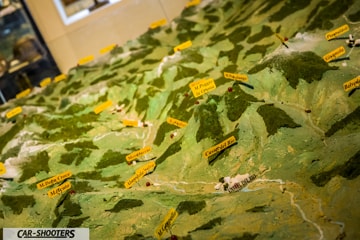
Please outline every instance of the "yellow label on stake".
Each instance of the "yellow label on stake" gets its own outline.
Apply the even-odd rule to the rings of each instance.
[[[216,87],[214,80],[211,77],[210,79],[204,80],[200,80],[196,82],[190,83],[189,85],[194,96],[196,98],[217,88]]]
[[[283,37],[280,35],[276,33],[275,32],[276,37],[283,43],[286,42],[284,37]]]
[[[149,146],[148,146],[144,148],[127,155],[126,158],[127,161],[129,162],[148,153],[151,151],[151,147]]]
[[[101,104],[96,107],[95,108],[94,110],[95,114],[98,114],[104,111],[104,110],[112,105],[112,101],[110,100],[107,101]]]
[[[50,84],[51,82],[51,78],[49,77],[44,79],[40,82],[40,85],[42,88]]]
[[[124,183],[125,188],[129,189],[130,187],[131,189],[131,186],[140,180],[146,173],[147,172],[142,171],[140,172],[138,172],[130,178]]]
[[[5,166],[1,161],[0,164],[0,175],[2,175],[6,173],[6,169]]]
[[[172,125],[174,125],[178,127],[182,128],[188,125],[187,124],[187,123],[170,117],[167,118],[167,123],[168,123]]]
[[[346,24],[345,24],[340,27],[335,29],[335,30],[328,32],[325,36],[325,37],[328,41],[337,37],[338,36],[339,36],[350,30],[349,26]]]
[[[82,58],[78,61],[78,65],[83,65],[88,63],[94,60],[95,59],[94,55],[90,55],[88,56],[87,56],[83,58]]]
[[[345,48],[342,46],[340,46],[340,47],[327,54],[323,57],[323,59],[325,62],[329,62],[335,59],[344,54],[345,54]]]
[[[66,75],[65,74],[61,74],[59,75],[54,78],[54,82],[56,83],[66,79]]]
[[[236,74],[232,73],[224,72],[224,76],[225,78],[235,80],[247,82],[248,80],[248,76],[244,74]]]
[[[174,48],[174,52],[180,51],[190,47],[192,46],[192,41],[188,40],[190,41],[187,41],[179,45]]]
[[[21,107],[18,107],[14,108],[8,112],[6,114],[7,119],[9,119],[21,113],[22,112],[22,108]]]
[[[51,198],[56,197],[54,196],[60,195],[66,191],[67,190],[71,188],[71,183],[69,182],[65,182],[65,183],[47,192],[48,197]]]
[[[123,125],[127,126],[138,127],[138,121],[136,120],[124,120],[122,121]]]
[[[117,45],[118,44],[112,44],[108,46],[101,49],[100,49],[99,53],[100,51],[100,54],[104,54],[109,52],[114,49]]]
[[[26,96],[30,94],[31,93],[31,89],[29,88],[21,92],[16,95],[16,99],[18,99]]]
[[[171,208],[165,217],[160,225],[156,228],[155,232],[155,236],[159,239],[161,239],[161,238],[165,232],[170,230],[172,224],[173,224],[177,217],[178,216],[178,212],[173,208]]]
[[[201,0],[193,0],[189,2],[186,4],[186,7],[196,6],[196,5],[200,4]]]
[[[206,158],[207,158],[225,149],[230,146],[236,142],[236,138],[233,136],[232,136],[227,139],[223,141],[215,146],[214,146],[203,152],[203,157]]]
[[[143,172],[146,174],[149,170],[153,169],[156,165],[154,161],[152,161],[148,163],[135,171],[135,173],[139,173],[139,174]]]
[[[349,91],[355,88],[359,88],[360,86],[360,76],[357,77],[349,81],[344,83],[343,86],[343,87],[345,91]]]
[[[45,188],[54,184],[62,181],[72,176],[72,173],[69,171],[65,171],[67,172],[62,173],[50,178],[43,181],[37,184],[37,189],[41,189]]]
[[[161,26],[165,25],[167,23],[166,19],[163,19],[156,21],[151,24],[150,27],[152,29],[154,29]]]

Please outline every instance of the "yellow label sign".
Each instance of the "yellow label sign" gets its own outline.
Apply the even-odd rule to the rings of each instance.
[[[101,49],[100,49],[99,53],[100,51],[100,54],[104,54],[109,52],[114,49],[117,45],[118,44],[112,44],[108,46]]]
[[[214,80],[211,77],[210,79],[204,80],[199,80],[195,82],[189,84],[189,85],[194,96],[196,98],[217,88],[216,87]]]
[[[323,58],[325,62],[329,62],[335,59],[344,54],[345,54],[345,48],[342,46],[325,55]]]
[[[40,82],[40,85],[42,88],[50,84],[51,82],[51,78],[49,77],[44,79]]]
[[[218,144],[203,152],[203,157],[206,158],[207,158],[225,149],[230,146],[236,142],[236,138],[233,136],[232,136]]]
[[[0,164],[0,175],[2,175],[6,173],[6,169],[5,166],[1,161]]]
[[[37,184],[37,189],[41,189],[45,188],[54,184],[62,181],[72,176],[72,173],[69,171],[65,171],[67,172],[62,173],[50,178],[43,181]]]
[[[328,32],[325,36],[325,37],[328,41],[337,37],[338,36],[339,36],[350,30],[349,26],[346,24],[345,24],[340,27],[335,29],[335,30]]]
[[[124,120],[122,121],[123,125],[127,126],[138,127],[138,125],[139,125],[137,120]]]
[[[140,180],[146,173],[145,171],[139,171],[141,172],[136,172],[135,175],[134,175],[130,178],[124,183],[125,188],[129,189],[134,184]]]
[[[349,91],[355,88],[359,88],[360,86],[360,76],[357,77],[349,81],[344,83],[343,86],[343,87],[345,91]]]
[[[278,39],[283,43],[286,42],[284,37],[283,37],[280,35],[276,33],[277,34],[275,34]]]
[[[21,107],[18,107],[14,108],[8,112],[6,114],[7,119],[9,119],[21,113],[22,112],[22,108]]]
[[[112,101],[110,100],[107,101],[101,104],[96,107],[95,108],[94,110],[95,114],[98,114],[104,111],[104,110],[112,105]]]
[[[236,74],[232,73],[224,72],[224,76],[225,78],[235,80],[247,82],[248,80],[248,76],[244,74]]]
[[[166,19],[162,19],[160,20],[159,20],[155,22],[153,22],[150,26],[151,29],[155,29],[155,28],[165,25],[167,23]]]
[[[94,60],[95,56],[94,58],[94,55],[90,55],[88,56],[87,56],[83,58],[78,61],[78,65],[83,65],[90,62]]]
[[[147,174],[147,172],[155,167],[156,165],[154,161],[152,161],[148,163],[135,171],[135,173],[143,174],[142,173],[142,172],[146,173],[143,175]]]
[[[161,238],[165,232],[170,230],[172,224],[173,224],[177,217],[178,216],[178,212],[173,208],[171,208],[165,217],[160,225],[156,228],[155,232],[155,236],[159,239],[161,239]]]
[[[65,74],[61,74],[59,75],[54,78],[54,82],[56,83],[66,79],[66,75]]]
[[[150,152],[152,147],[148,146],[144,148],[134,152],[126,156],[126,160],[129,162],[133,160]]]
[[[192,46],[192,41],[188,40],[190,41],[187,41],[179,45],[174,48],[174,52],[180,51],[190,47]]]
[[[30,94],[31,93],[31,89],[29,88],[21,92],[16,95],[16,99],[18,99],[26,96]]]
[[[60,195],[66,191],[67,190],[71,188],[71,183],[69,182],[65,182],[65,183],[47,192],[48,197],[51,198],[56,197],[54,196]]]
[[[187,124],[187,123],[170,117],[167,118],[167,123],[168,123],[172,125],[174,125],[178,127],[182,128],[188,125]]]
[[[189,2],[186,4],[186,7],[189,7],[194,6],[200,4],[201,1],[199,0],[193,0]]]

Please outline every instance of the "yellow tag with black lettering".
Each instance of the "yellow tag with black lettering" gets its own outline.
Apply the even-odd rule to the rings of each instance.
[[[47,192],[48,197],[51,198],[55,197],[55,196],[63,194],[65,191],[71,188],[71,183],[69,182],[65,182],[65,183]]]
[[[154,29],[161,26],[165,25],[167,23],[166,19],[162,19],[154,22],[150,25],[150,29]]]
[[[213,90],[217,88],[216,87],[214,80],[211,78],[204,80],[206,79],[199,80],[195,82],[189,84],[191,90],[195,98],[196,98]]]
[[[104,54],[109,52],[113,50],[117,45],[118,44],[112,44],[108,46],[101,49],[100,49],[99,53],[100,51],[100,54]]]
[[[207,158],[227,148],[232,145],[236,142],[236,138],[233,136],[232,136],[227,139],[216,145],[203,152],[203,157],[206,158]]]
[[[342,46],[340,46],[340,47],[327,54],[323,57],[323,59],[325,62],[329,62],[335,59],[344,54],[345,54],[345,48]]]
[[[65,74],[61,74],[59,75],[54,78],[54,82],[56,83],[66,79],[66,75]]]
[[[360,76],[357,77],[349,81],[344,83],[343,86],[343,87],[345,91],[349,91],[353,89],[358,88],[360,87]]]
[[[325,37],[328,41],[337,37],[345,33],[350,30],[349,26],[346,24],[342,25],[341,27],[337,28],[336,29],[329,32],[325,35]]]
[[[160,225],[156,228],[155,232],[155,236],[159,239],[161,239],[163,235],[166,231],[169,231],[172,225],[176,219],[178,215],[178,212],[173,208],[171,208],[165,217]]]
[[[5,166],[1,161],[0,164],[0,175],[2,175],[6,173],[6,169]]]
[[[40,82],[40,86],[43,88],[50,84],[51,82],[51,78],[49,77],[44,79]]]
[[[152,169],[156,166],[156,163],[154,161],[150,161],[152,162],[149,162],[135,171],[135,173],[140,173],[145,172],[146,175],[148,171]]]
[[[31,93],[31,89],[29,88],[21,92],[16,95],[16,99],[17,99],[25,97]]]
[[[187,124],[187,123],[170,117],[167,118],[167,123],[168,123],[172,125],[174,125],[178,127],[182,128],[188,125]]]
[[[174,48],[174,52],[180,51],[190,47],[192,46],[192,41],[189,40],[179,45]]]
[[[139,122],[136,120],[124,120],[122,121],[123,125],[127,126],[136,127],[140,126],[139,125]]]
[[[144,148],[127,155],[126,158],[127,161],[130,162],[137,158],[142,156],[150,152],[152,147],[148,146]]]
[[[95,108],[94,110],[95,114],[98,114],[104,111],[104,110],[112,105],[112,101],[110,100],[107,101],[101,104],[96,107]]]
[[[18,107],[14,108],[8,112],[6,114],[6,118],[9,119],[21,113],[22,112],[22,108],[21,107]]]
[[[67,171],[63,173],[62,173],[50,178],[43,181],[37,184],[37,189],[40,189],[38,190],[45,188],[54,184],[62,181],[72,176],[72,175],[71,171]]]
[[[126,181],[125,182],[124,184],[125,188],[129,189],[134,184],[140,180],[146,173],[147,172],[141,171],[140,172],[136,172],[133,176]]]
[[[247,82],[248,80],[248,76],[244,74],[236,74],[232,73],[224,72],[224,76],[225,78],[239,81]]]
[[[87,56],[83,58],[82,58],[78,61],[78,65],[83,65],[88,63],[94,60],[95,59],[94,55],[90,55],[88,56]]]

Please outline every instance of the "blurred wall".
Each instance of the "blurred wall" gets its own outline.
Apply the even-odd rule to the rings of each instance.
[[[151,23],[164,18],[170,21],[180,14],[188,0],[123,0],[112,5],[103,7],[96,10],[86,17],[71,24],[67,25],[64,24],[52,0],[26,0],[30,11],[59,68],[63,73],[67,73],[69,69],[73,67],[77,64],[78,60],[92,54],[96,57],[100,49],[114,43],[121,45],[130,40],[135,38],[146,31]]]

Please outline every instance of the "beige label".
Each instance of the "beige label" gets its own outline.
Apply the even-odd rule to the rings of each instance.
[[[349,81],[344,83],[343,86],[343,87],[345,91],[349,91],[355,88],[359,88],[360,86],[360,76],[357,77]]]
[[[156,21],[151,24],[150,27],[152,29],[154,29],[161,26],[165,25],[167,23],[166,19],[163,19]]]
[[[78,61],[78,65],[83,65],[88,63],[94,60],[95,59],[94,55],[90,55],[88,56],[87,56],[83,58],[82,58]]]
[[[135,171],[135,173],[139,173],[140,174],[144,173],[144,175],[148,173],[147,172],[155,167],[156,165],[154,161],[152,161],[148,163]]]
[[[9,119],[21,113],[22,112],[22,108],[21,107],[18,107],[14,108],[8,112],[6,114],[6,118]]]
[[[146,173],[147,172],[141,171],[137,172],[136,171],[135,175],[134,175],[130,178],[124,183],[125,188],[129,189],[130,188],[143,177]]]
[[[40,189],[41,189],[45,188],[54,184],[62,181],[72,176],[72,173],[69,171],[65,171],[67,172],[62,173],[50,178],[43,181],[37,184],[37,188]]]
[[[0,164],[0,175],[2,175],[6,173],[6,169],[5,166],[1,161]]]
[[[248,76],[244,74],[236,74],[232,73],[224,72],[224,76],[225,78],[234,80],[247,82],[248,80]]]
[[[170,117],[167,118],[167,123],[168,123],[172,125],[174,125],[178,127],[182,128],[188,125],[187,124],[187,123]]]
[[[210,78],[210,79],[205,80],[201,80],[189,84],[191,90],[195,98],[196,98],[213,90],[217,88],[216,87],[214,80]]]
[[[186,7],[196,6],[196,5],[200,4],[201,0],[193,0],[189,2],[186,4]]]
[[[112,105],[112,101],[110,100],[107,101],[101,104],[96,107],[95,107],[94,111],[97,115],[98,114],[104,111],[104,110]]]
[[[104,54],[109,52],[113,50],[117,45],[118,44],[112,44],[108,46],[101,49],[100,49],[99,53],[100,51],[100,54]]]
[[[233,136],[232,136],[227,139],[223,141],[215,146],[214,146],[203,152],[203,157],[206,158],[207,158],[225,149],[230,146],[236,142],[236,138]]]
[[[329,62],[335,59],[344,54],[345,54],[345,48],[342,46],[338,48],[327,54],[323,57],[323,59],[325,62]]]
[[[67,190],[71,188],[71,183],[69,182],[65,182],[65,183],[49,191],[48,192],[47,194],[49,198],[52,198],[58,195],[61,195],[63,193]]]
[[[335,30],[328,32],[325,36],[325,37],[328,41],[337,37],[341,35],[350,30],[349,26],[346,24],[345,24],[340,27],[335,29]]]
[[[66,79],[66,75],[65,74],[61,74],[59,75],[54,78],[54,82],[56,83]]]
[[[174,48],[174,52],[180,51],[190,47],[192,46],[192,41],[188,40],[190,41],[187,41],[179,45]]]
[[[148,146],[144,148],[134,152],[126,156],[126,160],[129,162],[150,152],[152,147]]]
[[[178,215],[178,212],[173,208],[171,208],[165,217],[160,225],[156,228],[155,232],[155,236],[159,239],[161,239],[161,238],[166,231],[169,231],[172,225],[176,219]]]
[[[29,88],[21,92],[16,95],[16,99],[18,99],[26,96],[30,94],[31,93],[31,89]]]
[[[42,88],[45,87],[51,83],[51,78],[49,77],[44,79],[40,82],[40,85]]]
[[[139,124],[137,120],[124,120],[122,121],[123,125],[127,126],[138,127]]]

